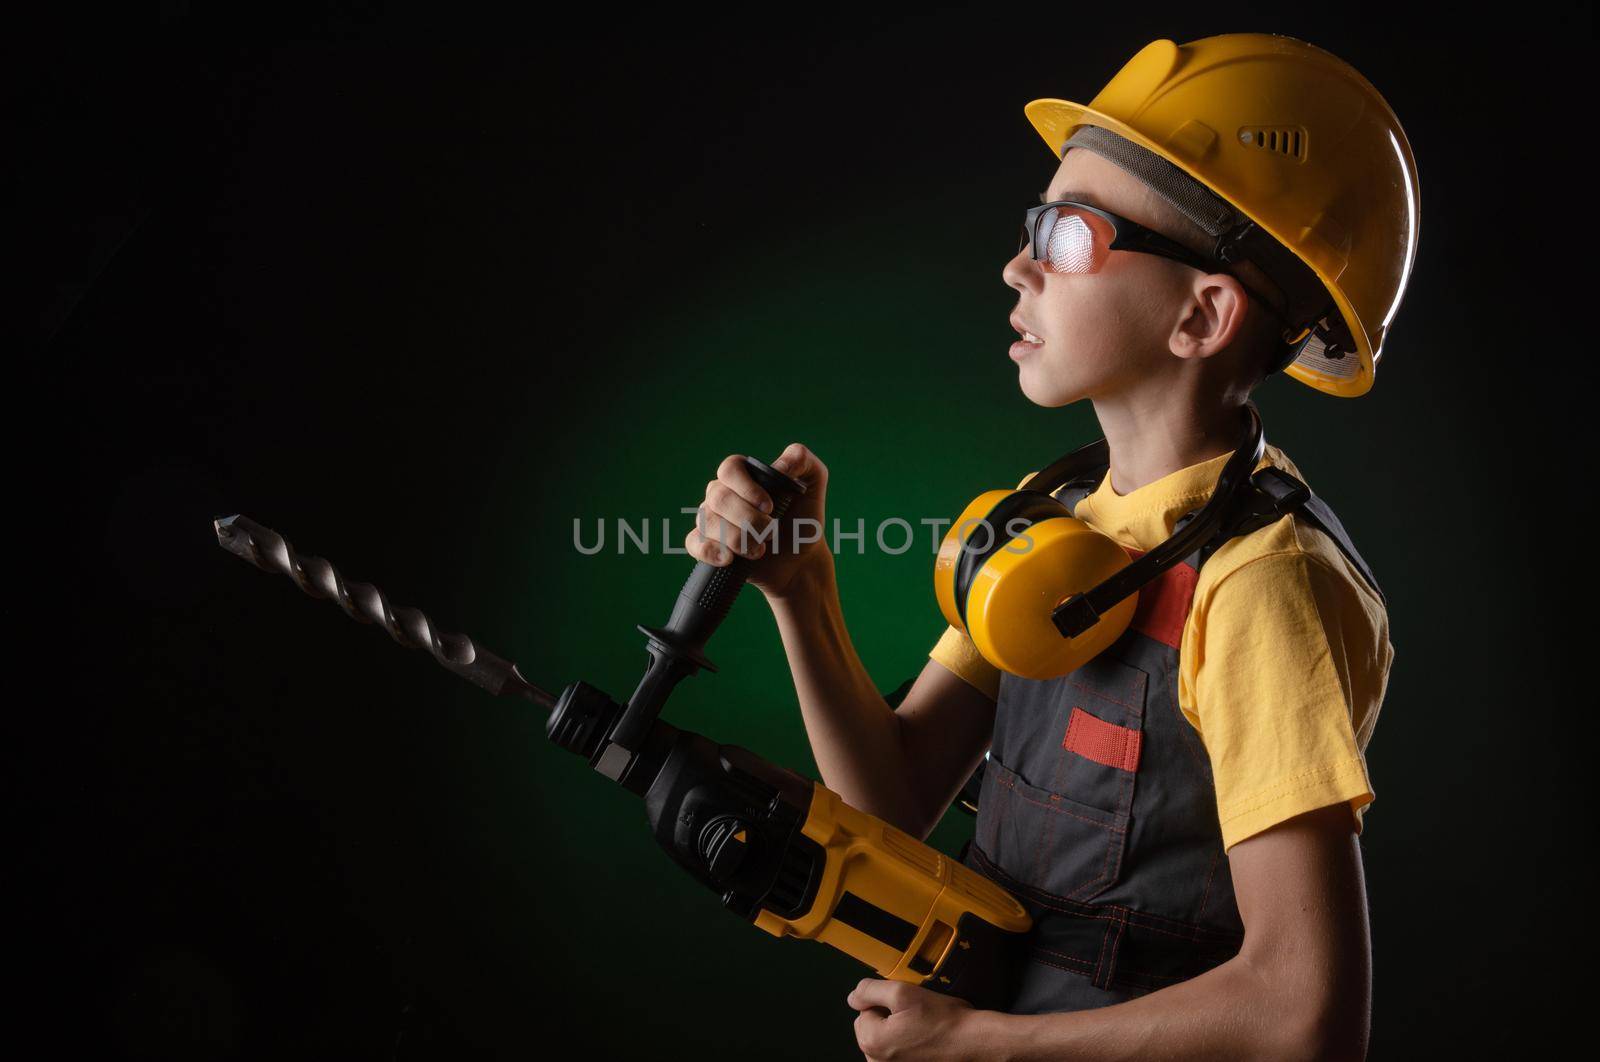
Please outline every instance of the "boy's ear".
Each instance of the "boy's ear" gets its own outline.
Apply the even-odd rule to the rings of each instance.
[[[1169,348],[1174,355],[1181,358],[1208,358],[1227,349],[1239,338],[1245,326],[1249,297],[1238,280],[1226,274],[1204,274],[1196,277],[1189,290],[1169,340]]]

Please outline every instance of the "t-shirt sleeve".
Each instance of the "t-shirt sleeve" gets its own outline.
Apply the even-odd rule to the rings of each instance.
[[[947,626],[946,630],[929,654],[930,658],[939,663],[993,700],[997,700],[1000,672],[983,658],[967,635],[953,626]]]
[[[1181,652],[1191,664],[1180,679],[1180,701],[1199,731],[1211,762],[1224,848],[1302,813],[1341,802],[1351,807],[1359,833],[1365,808],[1374,798],[1363,753],[1382,698],[1392,654],[1383,605],[1322,559],[1304,553],[1286,552],[1257,557],[1220,579],[1196,605],[1198,621],[1187,625]]]

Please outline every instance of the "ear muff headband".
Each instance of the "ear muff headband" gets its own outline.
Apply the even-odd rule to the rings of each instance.
[[[961,547],[950,580],[954,608],[962,626],[966,625],[966,601],[972,580],[986,561],[1011,541],[1011,536],[1004,535],[1007,522],[1022,514],[1034,522],[1058,515],[1072,516],[1062,503],[1050,496],[1050,492],[1075,479],[1091,474],[1101,474],[1107,466],[1109,451],[1106,439],[1099,439],[1070,452],[1030,477],[1021,487],[1002,498],[981,518],[990,530],[988,540],[978,543],[960,527],[951,529],[961,540]],[[1042,497],[1055,505],[1053,510],[1038,500]]]
[[[1074,479],[1087,474],[1104,472],[1109,463],[1109,446],[1107,440],[1102,438],[1072,451],[1033,475],[1019,489],[1049,494]]]
[[[1244,437],[1223,468],[1210,501],[1181,530],[1119,572],[1087,592],[1070,598],[1054,610],[1053,617],[1056,626],[1064,636],[1075,637],[1088,629],[1108,610],[1149,583],[1200,546],[1219,530],[1243,497],[1247,497],[1252,473],[1264,454],[1265,442],[1262,421],[1252,402],[1245,404],[1246,429]]]

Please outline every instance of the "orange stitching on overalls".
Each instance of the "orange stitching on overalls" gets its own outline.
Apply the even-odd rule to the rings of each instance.
[[[1077,904],[1084,907],[1091,906],[1064,896],[1060,896],[1024,883],[994,863],[980,848],[973,853],[992,878],[1007,886],[1011,891],[1020,892],[1034,899],[1042,905],[1064,913],[1090,918],[1109,917],[1095,910],[1081,911],[1076,907],[1062,906],[1062,904]],[[1114,905],[1100,905],[1100,910],[1111,911]]]
[[[1079,964],[1092,972],[1093,964],[1087,960],[1038,945],[1034,945],[1030,951],[1036,956],[1047,955],[1068,962]]]
[[[1095,963],[1093,979],[1095,987],[1103,989],[1108,978],[1102,976],[1106,942],[1114,930],[1114,920],[1108,920],[1105,930],[1102,935],[1100,945]]]
[[[1058,820],[1051,818],[1047,818],[1043,835],[1039,838],[1035,851],[1035,856],[1030,869],[1030,879],[1039,881],[1040,866],[1049,847],[1049,841]],[[1044,806],[1018,792],[1012,787],[1013,793],[1025,800]]]
[[[1121,982],[1133,989],[1147,991],[1153,987],[1163,987],[1189,978],[1182,975],[1165,974],[1119,967],[1111,978],[1113,984]],[[1087,976],[1093,969],[1093,964],[1086,959],[1039,945],[1033,945],[1029,951],[1029,958],[1074,973],[1082,972]],[[1062,964],[1069,963],[1081,967],[1081,971]]]
[[[1055,819],[1048,819],[1034,859],[1030,874],[1031,880],[1040,881],[1041,864],[1049,847],[1056,823]],[[1062,788],[1062,775],[1067,759],[1065,755],[1057,751],[1055,770],[1052,776],[1049,791],[1058,794]]]
[[[1087,900],[1091,889],[1096,889],[1104,883],[1108,884],[1115,879],[1124,847],[1108,839],[1103,857],[1101,874],[1095,880],[1080,886],[1069,894],[1067,898]],[[1129,801],[1124,798],[1125,794],[1119,794],[1119,807],[1128,807]],[[1128,780],[1125,785],[1131,784],[1133,773],[1123,772],[1124,778]],[[1112,865],[1114,852],[1116,856],[1116,864]]]
[[[1052,958],[1040,953],[1035,953],[1030,956],[1033,960],[1069,973],[1091,979],[1092,986],[1092,970],[1086,966],[1082,969],[1064,965]]]
[[[1119,972],[1110,985],[1099,991],[1124,993],[1135,997],[1143,995],[1178,982],[1186,978],[1138,973],[1127,974]],[[1062,964],[1058,959],[1062,959],[1068,962],[1084,962],[1040,947],[1030,952],[1029,959],[1078,976],[1091,977],[1089,972]]]
[[[1069,899],[1087,898],[1116,879],[1123,853],[1123,845],[1108,839],[1099,876],[1072,889],[1065,897]],[[1143,708],[1111,696],[1099,689],[1074,679],[1069,679],[1067,683],[1088,694],[1119,705],[1132,713],[1136,727],[1121,727],[1142,737]],[[1118,814],[1126,816],[1131,807],[1134,772],[1123,770],[1119,779]],[[1062,747],[1082,759],[1098,762],[1064,746],[1070,743],[1078,710],[1091,714],[1075,704],[1069,712],[1069,723]],[[1039,880],[1038,861],[1044,853],[1042,849],[1031,874],[1034,880]],[[1116,833],[1126,834],[1126,828],[1105,827]],[[1065,761],[1065,756],[1058,755],[1058,764]],[[1136,673],[1143,673],[1130,665],[1125,665]],[[1059,784],[1053,784],[1052,789],[1060,789]],[[1056,780],[1061,776],[1058,768]]]
[[[997,779],[997,784],[1011,790],[1016,797],[1051,812],[1070,816],[1114,833],[1125,833],[1126,829],[1100,822],[1074,813],[1063,808],[1052,806],[1033,799],[1017,790],[1014,783],[1003,779]]]
[[[1119,795],[1119,806],[1123,814],[1131,816],[1134,792],[1137,776],[1137,769],[1124,772],[1121,779],[1123,791]],[[1143,729],[1137,732],[1139,740],[1142,744]]]
[[[1119,919],[1116,940],[1113,946],[1106,978],[1108,984],[1114,981],[1117,976],[1117,957],[1120,950],[1120,943],[1126,933],[1127,925],[1126,921]]]
[[[1142,716],[1142,705],[1134,705],[1112,696],[1098,688],[1087,685],[1075,679],[1069,679],[1069,684],[1085,692],[1125,708],[1137,714]]]
[[[1109,880],[1112,873],[1110,866],[1112,851],[1116,844],[1108,837],[1105,846],[1100,874],[1097,878],[1079,885],[1063,898],[1077,900],[1083,894]]]
[[[989,876],[1005,885],[1010,891],[1023,893],[1041,906],[1072,916],[1091,919],[1122,918],[1129,924],[1142,929],[1197,943],[1213,943],[1219,945],[1236,945],[1242,941],[1243,933],[1215,929],[1128,908],[1120,904],[1102,904],[1092,905],[1064,896],[1059,896],[1026,884],[996,865],[980,848],[973,853],[987,870]],[[1162,923],[1177,929],[1168,929],[1157,923]]]
[[[1120,828],[1093,820],[1060,807],[1038,801],[1017,790],[1014,780],[996,776],[996,784],[1010,790],[1014,797],[1056,814],[1066,815],[1095,826],[1112,834],[1126,833],[1126,828]],[[1064,899],[1073,899],[1079,894],[1101,885],[1111,876],[1110,863],[1114,841],[1109,835],[1105,840],[1105,846],[1100,876],[1074,888]],[[1034,880],[1039,881],[1039,863],[1048,848],[1048,839],[1054,828],[1055,820],[1046,820],[1047,826],[1044,838],[1037,851],[1029,876]]]
[[[1132,917],[1128,918],[1129,924],[1137,926],[1141,930],[1173,937],[1194,943],[1214,943],[1220,945],[1228,945],[1236,942],[1233,937],[1221,937],[1220,931],[1210,930],[1203,927],[1192,927],[1186,926],[1183,932],[1145,923],[1144,918],[1151,917],[1142,912],[1128,912]],[[1201,934],[1208,934],[1208,939],[1202,939]],[[1238,935],[1237,939],[1242,942],[1242,935]],[[1215,933],[1215,939],[1209,939]]]
[[[1103,885],[1114,881],[1119,869],[1126,839],[1122,845],[1108,839],[1103,857],[1100,876],[1074,889],[1063,898],[1085,902],[1093,896],[1091,890],[1097,890]],[[1118,807],[1125,809],[1131,808],[1131,790],[1135,773],[1123,771],[1119,780]],[[1127,833],[1125,829],[1117,832]]]

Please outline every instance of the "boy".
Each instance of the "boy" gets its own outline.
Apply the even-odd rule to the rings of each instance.
[[[822,780],[849,802],[924,838],[978,765],[984,768],[977,827],[966,861],[1019,896],[1036,920],[1013,1003],[995,1013],[910,985],[866,978],[851,994],[858,1041],[867,1058],[974,1059],[1177,1057],[1347,1058],[1364,1056],[1369,1026],[1370,949],[1357,833],[1372,794],[1363,760],[1393,657],[1382,597],[1337,524],[1292,513],[1224,538],[1142,591],[1133,626],[1105,652],[1061,679],[1031,680],[999,672],[952,626],[903,701],[891,709],[854,653],[840,610],[831,555],[819,542],[789,553],[765,548],[767,498],[734,455],[721,464],[686,548],[714,565],[744,553],[777,619]],[[1061,162],[1002,276],[1018,293],[1011,355],[1027,399],[1051,407],[1089,398],[1109,445],[1109,464],[1099,481],[1058,493],[1083,520],[1132,551],[1150,551],[1208,499],[1233,449],[1250,390],[1278,369],[1333,395],[1365,392],[1415,256],[1416,172],[1402,130],[1374,88],[1334,56],[1288,37],[1238,33],[1189,43],[1152,42],[1087,107],[1039,99],[1025,112]],[[810,487],[792,515],[822,520],[828,470],[806,447],[793,443],[773,464]],[[1268,446],[1260,464],[1299,474],[1280,449]]]

